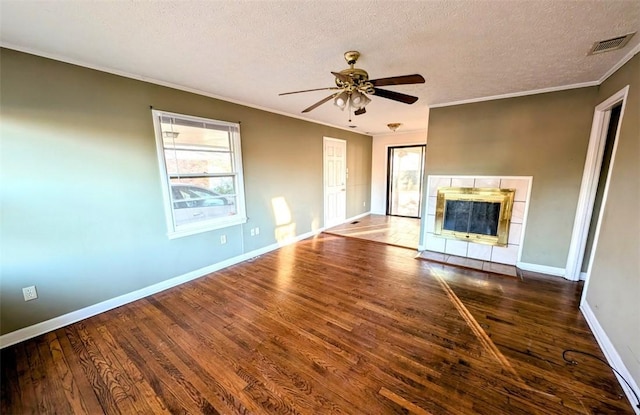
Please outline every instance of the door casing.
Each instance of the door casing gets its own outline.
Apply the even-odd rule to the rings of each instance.
[[[575,281],[580,279],[582,266],[596,195],[609,124],[611,109],[622,102],[621,111],[615,136],[609,168],[610,173],[614,165],[620,129],[624,114],[629,87],[628,85],[595,107],[587,155],[585,163],[574,224],[565,271],[564,278]],[[611,174],[609,174],[606,180],[599,217],[597,222],[593,245],[585,279],[588,279],[590,273],[592,260],[596,251],[601,219],[605,208]]]

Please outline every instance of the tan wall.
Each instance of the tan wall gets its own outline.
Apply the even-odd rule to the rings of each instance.
[[[566,267],[567,257],[592,120],[593,111],[598,89],[593,87],[433,109],[430,112],[426,174],[459,175],[533,176],[531,199],[521,262],[560,268]]]
[[[586,290],[586,301],[636,383],[640,386],[640,121],[640,54],[635,57],[604,82],[599,88],[598,103],[604,101],[627,85],[631,86],[629,92],[620,130],[613,168],[610,173],[610,180],[607,197],[603,210],[601,226],[594,255],[594,259]]]
[[[370,194],[372,137],[320,125],[194,94],[4,49],[0,57],[0,80],[2,87],[0,98],[0,136],[2,151],[0,155],[1,209],[0,241],[2,288],[0,295],[0,331],[4,334],[167,280],[276,243],[279,236],[272,205],[273,198],[284,198],[291,212],[290,232],[298,236],[323,227],[323,136],[347,139],[349,177],[347,189],[347,218],[367,211]],[[160,110],[241,123],[242,145],[248,219],[247,224],[171,240],[167,239],[160,177],[150,105]],[[36,284],[39,296],[36,301],[23,302],[21,288]],[[250,228],[261,227],[259,236],[250,236]],[[221,234],[227,235],[227,244],[220,245]]]

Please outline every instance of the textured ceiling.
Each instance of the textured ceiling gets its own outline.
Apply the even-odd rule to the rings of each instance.
[[[612,68],[640,45],[640,34],[635,35],[624,49],[593,56],[586,55],[594,42],[640,30],[640,1],[400,1],[165,1],[161,2],[111,1],[2,1],[0,5],[0,43],[4,46],[87,66],[161,82],[223,98],[344,128],[351,124],[359,131],[374,134],[388,133],[387,122],[404,123],[399,131],[425,130],[428,106],[471,99],[586,83],[596,83]],[[426,84],[385,87],[419,97],[418,103],[408,105],[373,96],[366,113],[348,122],[349,114],[328,103],[307,114],[299,111],[328,95],[327,90],[280,97],[277,93],[335,85],[330,71],[346,69],[343,52],[354,49],[363,53],[356,66],[367,70],[371,78],[420,73],[426,78]]]

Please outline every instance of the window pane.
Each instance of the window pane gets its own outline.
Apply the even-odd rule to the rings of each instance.
[[[162,123],[161,126],[163,137],[164,148],[179,148],[204,149],[223,151],[231,151],[230,142],[230,132],[228,128],[224,130],[205,128],[205,124],[201,123],[200,127]]]
[[[233,173],[232,153],[222,153],[206,151],[199,151],[177,150],[165,149],[165,157],[167,170],[170,175],[189,174],[194,174]]]
[[[224,176],[220,177],[209,177],[187,178],[171,178],[171,185],[188,185],[201,187],[225,196],[231,196],[235,197],[236,192],[235,187],[235,176]]]
[[[171,194],[176,226],[206,220],[237,215],[237,210],[234,177],[218,177],[212,178],[171,179]]]
[[[420,217],[420,203],[422,192],[422,183],[424,152],[425,145],[410,147],[393,147],[389,148],[389,164],[390,168],[388,182],[388,214],[393,215],[415,217]]]

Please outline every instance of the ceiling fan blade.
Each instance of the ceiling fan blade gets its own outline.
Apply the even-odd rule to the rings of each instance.
[[[341,73],[337,72],[331,72],[334,76],[344,83],[350,84],[354,81],[350,77]]]
[[[361,115],[366,113],[366,109],[367,108],[363,107],[359,109],[354,112],[354,115]]]
[[[307,108],[302,111],[302,113],[304,113],[312,111],[314,109],[330,100],[336,96],[336,94],[332,94],[327,97],[319,101]]]
[[[413,74],[411,75],[397,76],[393,77],[383,78],[372,80],[369,81],[375,86],[399,85],[412,84],[425,83],[425,79],[421,75],[417,74]]]
[[[378,96],[396,101],[402,102],[407,104],[411,104],[415,103],[418,99],[418,97],[413,96],[392,91],[378,88],[374,88],[374,95]]]
[[[279,96],[293,94],[308,92],[324,90],[337,90],[341,88],[335,87],[327,87],[325,88],[321,88],[304,90],[289,92],[284,93],[280,93]]]

